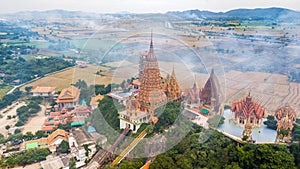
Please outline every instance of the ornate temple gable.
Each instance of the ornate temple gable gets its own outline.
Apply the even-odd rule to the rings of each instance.
[[[133,116],[139,116],[140,114],[140,104],[137,99],[136,99],[134,95],[132,95],[126,105],[127,114],[132,117]]]
[[[217,78],[214,72],[214,69],[212,69],[209,77],[206,83],[205,84],[204,88],[202,90],[201,95],[201,99],[204,105],[211,105],[212,103],[212,98],[215,99],[216,103],[215,105],[218,105],[220,101],[220,92],[219,83]]]
[[[163,90],[163,85],[158,64],[157,59],[154,53],[152,37],[151,33],[151,37],[150,48],[148,54],[145,60],[144,68],[140,81],[141,83],[139,91],[138,96],[137,98],[141,105],[141,110],[143,111],[147,111],[150,109],[155,109],[165,103],[166,103],[166,98],[165,94]]]
[[[173,68],[171,76],[169,76],[168,80],[167,78],[166,89],[166,94],[169,101],[176,101],[176,102],[180,101],[181,94],[181,90],[179,85],[177,81],[174,69],[174,65]]]
[[[278,122],[277,123],[277,130],[283,129],[286,130],[290,130],[290,132],[293,128],[293,124],[296,120],[296,112],[289,106],[287,105],[280,108],[275,111],[275,117]]]
[[[184,95],[185,101],[189,104],[196,104],[200,103],[200,98],[201,88],[198,88],[196,82],[196,80],[195,80],[192,88],[189,88],[184,91]]]
[[[241,116],[246,119],[248,119],[252,116],[254,116],[258,119],[262,119],[262,118],[264,115],[265,111],[260,104],[257,103],[253,101],[249,91],[249,93],[245,100],[244,99],[240,101],[236,102],[233,102],[231,107],[231,111],[236,113],[236,116]]]

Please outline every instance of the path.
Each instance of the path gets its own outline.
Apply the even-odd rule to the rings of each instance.
[[[17,114],[16,110],[20,107],[26,105],[25,102],[15,102],[17,103],[13,103],[13,105],[9,106],[4,109],[2,109],[0,114],[4,117],[0,118],[0,133],[4,135],[5,136],[7,136],[8,133],[6,129],[5,130],[5,126],[10,125],[12,129],[12,126],[13,128],[18,119],[18,117],[10,119],[11,120],[7,119],[7,117],[8,115],[13,116]],[[5,112],[7,113],[4,113]]]
[[[29,118],[29,120],[24,126],[23,133],[29,132],[29,131],[33,133],[34,133],[39,130],[41,130],[44,122],[46,118],[45,113],[46,108],[45,107],[44,105],[40,105],[41,109],[35,116]]]
[[[125,157],[126,156],[128,155],[130,151],[134,149],[137,144],[147,135],[147,128],[143,130],[129,145],[130,146],[127,146],[117,158],[112,162],[111,166],[114,166],[120,163]]]
[[[125,128],[118,138],[116,140],[112,146],[110,147],[108,151],[102,149],[98,151],[94,157],[91,160],[88,164],[86,168],[87,169],[97,169],[102,168],[103,163],[104,161],[108,156],[115,148],[125,136],[129,131],[129,127],[128,127],[126,128]]]

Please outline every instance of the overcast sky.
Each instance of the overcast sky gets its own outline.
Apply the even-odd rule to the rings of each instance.
[[[101,13],[111,13],[127,11],[127,12],[140,13],[155,13],[159,12],[163,13],[169,11],[181,11],[191,9],[196,9],[214,11],[227,11],[232,9],[243,8],[254,8],[277,7],[282,7],[296,10],[300,12],[300,0],[0,0],[1,3],[0,8],[0,13],[8,13],[20,11],[44,10],[59,9],[82,11],[94,12]]]

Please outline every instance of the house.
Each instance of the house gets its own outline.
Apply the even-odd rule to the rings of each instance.
[[[105,97],[104,96],[99,94],[99,95],[92,97],[91,98],[90,104],[92,109],[93,110],[97,108],[99,104],[100,100],[101,100]]]
[[[70,146],[72,156],[76,159],[80,161],[85,161],[87,158],[91,158],[96,152],[96,144],[94,140],[88,136],[89,135],[82,130],[83,129],[77,128],[71,132],[69,138],[69,148]],[[90,152],[88,153],[88,157],[86,155],[86,151],[84,147],[86,144],[88,149],[90,149]]]
[[[38,86],[36,87],[31,90],[32,96],[37,96],[48,97],[52,97],[55,93],[55,87],[42,87]]]
[[[46,169],[55,169],[62,168],[68,166],[68,164],[64,164],[64,162],[60,156],[49,156],[45,161],[41,161],[40,164],[41,164],[41,168]]]
[[[67,124],[68,120],[71,120],[72,116],[72,112],[69,112],[65,109],[60,110],[62,111],[56,112],[51,112],[49,116],[46,119],[43,125],[42,130],[46,132],[50,132],[58,126],[58,124]]]
[[[107,141],[107,137],[104,135],[99,134],[93,126],[88,126],[87,131],[88,133],[93,139],[97,144],[104,145]]]
[[[74,111],[75,118],[76,117],[83,117],[85,118],[90,116],[91,114],[91,108],[89,107],[85,104],[80,104],[82,105],[76,105]]]
[[[121,104],[126,105],[126,103],[129,99],[132,94],[132,92],[114,91],[116,92],[111,92],[106,95],[110,97]]]
[[[21,144],[21,150],[26,150],[36,148],[49,148],[52,153],[56,151],[56,147],[58,147],[61,143],[63,140],[68,141],[68,135],[69,133],[61,129],[58,129],[52,133],[46,138],[42,138],[34,140],[27,141]]]
[[[69,87],[62,90],[56,101],[56,102],[59,106],[59,110],[61,110],[63,108],[69,108],[67,109],[74,108],[79,102],[80,90],[74,86],[69,86]]]

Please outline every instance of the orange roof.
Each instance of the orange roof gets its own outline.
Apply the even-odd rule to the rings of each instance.
[[[150,160],[146,162],[140,169],[149,169],[150,165],[151,165],[151,161]]]
[[[58,129],[56,130],[48,136],[47,141],[48,139],[48,143],[49,145],[51,144],[55,141],[57,137],[62,138],[66,140],[68,139],[68,132],[65,131],[61,129]]]
[[[135,85],[140,86],[141,84],[142,83],[138,80],[137,79],[133,80],[132,84]]]
[[[53,130],[56,126],[43,126],[42,129],[44,131],[49,131]]]
[[[40,87],[38,86],[30,91],[33,93],[50,93],[54,91],[55,89],[55,87]]]
[[[236,102],[233,102],[231,107],[231,111],[243,116],[246,118],[249,118],[253,113],[259,120],[260,118],[261,120],[265,113],[265,111],[261,105],[254,101],[253,102],[251,95],[250,97],[250,92],[249,95],[246,97],[247,98]]]
[[[91,97],[90,105],[98,105],[99,104],[99,100],[101,100],[105,97],[104,96],[99,94],[100,95],[94,96],[96,97]]]
[[[57,100],[55,101],[59,103],[72,102],[77,102],[79,99],[80,94],[80,90],[74,86],[69,86],[69,87],[62,90]]]

